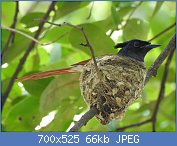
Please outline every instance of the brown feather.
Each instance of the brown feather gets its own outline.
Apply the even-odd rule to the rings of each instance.
[[[45,72],[36,73],[29,75],[19,78],[16,79],[16,81],[21,81],[32,80],[36,80],[49,77],[57,75],[66,74],[74,73],[78,73],[80,71],[72,70],[72,67],[68,68],[66,68],[54,70],[45,71]]]
[[[66,74],[77,73],[81,72],[82,68],[82,66],[84,66],[88,61],[89,63],[90,59],[86,60],[85,60],[72,65],[71,66],[73,67],[59,69],[55,70],[51,70],[42,72],[36,73],[29,75],[19,78],[16,79],[16,81],[21,81],[32,80],[36,80],[44,78],[46,78],[57,75]]]

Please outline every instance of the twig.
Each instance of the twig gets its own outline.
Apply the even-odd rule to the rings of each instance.
[[[159,106],[161,102],[164,97],[165,87],[165,85],[167,78],[169,70],[169,66],[171,62],[175,49],[176,48],[173,48],[170,53],[166,62],[164,71],[161,83],[160,91],[159,94],[155,107],[152,117],[152,131],[155,132],[156,130],[156,120],[159,107]]]
[[[151,122],[151,119],[150,119],[140,122],[128,125],[123,127],[117,128],[117,131],[124,131],[126,129],[139,126],[143,125],[147,123]]]
[[[13,28],[8,27],[2,24],[1,27],[1,28],[9,31],[15,33],[13,32],[20,34],[33,41],[36,43],[41,44],[38,40],[31,36],[23,32]]]
[[[19,73],[22,69],[25,62],[29,54],[34,47],[35,46],[35,42],[33,41],[32,41],[24,54],[22,58],[21,58],[19,63],[12,77],[13,78],[11,78],[6,91],[5,92],[2,97],[1,103],[2,107],[0,108],[2,108],[12,88],[15,80],[17,77]],[[49,16],[50,12],[54,9],[55,3],[56,2],[51,2],[51,3],[46,13],[43,18],[43,20],[46,20]],[[38,39],[39,36],[43,28],[44,24],[44,22],[40,22],[39,27],[36,33],[35,34],[34,38],[37,39]]]
[[[156,35],[147,41],[150,42],[163,34],[169,30],[176,26],[176,21],[175,23],[171,25]]]
[[[14,32],[10,32],[9,36],[5,45],[2,52],[2,59],[4,59],[6,53],[10,44],[10,40],[12,43],[14,42],[15,34]],[[17,19],[19,11],[19,3],[20,2],[16,1],[16,8],[13,22],[11,26],[9,27],[14,28],[15,28],[17,21]]]
[[[89,14],[87,18],[87,19],[91,19],[89,18],[91,17],[94,4],[94,1],[93,1],[90,9]]]
[[[76,29],[81,31],[85,39],[86,43],[84,46],[85,46],[89,47],[91,54],[95,67],[96,70],[99,76],[99,71],[95,57],[93,48],[92,47],[85,32],[83,27],[78,26],[65,22],[62,24],[58,24],[51,22],[41,19],[37,19],[35,20],[40,20],[47,23],[57,26],[61,27],[64,26],[68,26]],[[84,44],[80,44],[82,45]]]
[[[144,1],[140,1],[134,8],[129,15],[126,21],[126,24],[122,27],[125,27],[125,26],[130,20],[130,19],[136,10],[143,2]],[[124,28],[122,28],[122,29],[123,29]]]
[[[95,116],[95,114],[99,113],[98,112],[97,108],[93,107],[91,108],[90,109],[90,110],[85,113],[81,118],[69,131],[70,132],[74,132],[78,131],[81,127],[87,124],[87,122]]]
[[[43,46],[51,44],[64,37],[68,32],[65,33],[60,36],[54,40],[53,40],[50,42],[46,43],[42,43],[33,37],[23,32],[16,29],[11,28],[4,25],[1,25],[1,28],[7,30],[20,34],[29,39],[35,42],[35,43],[39,43],[38,44]]]
[[[110,32],[111,33],[107,36],[111,37],[111,36],[115,30],[117,30],[117,31],[121,29],[123,30],[123,29],[130,20],[131,17],[139,6],[144,2],[142,1],[140,2],[133,8],[131,12],[128,16],[127,20],[125,21],[126,23],[119,29],[117,29],[113,28]]]
[[[160,66],[171,51],[172,49],[176,48],[176,34],[174,34],[174,35],[166,47],[161,53],[155,61],[153,65],[151,66],[147,72],[145,83],[146,84],[153,75],[154,77],[157,73],[157,71]]]

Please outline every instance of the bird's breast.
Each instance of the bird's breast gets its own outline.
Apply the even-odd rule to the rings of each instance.
[[[140,96],[143,89],[146,73],[145,67],[143,63],[126,57],[115,55],[108,55],[96,59],[98,67],[101,73],[101,76],[98,76],[97,71],[96,73],[95,67],[92,61],[89,61],[84,67],[80,77],[80,84],[81,92],[86,102],[90,106],[96,106],[100,113],[96,115],[97,119],[103,124],[107,124],[113,119],[122,119],[124,113],[128,106],[136,99]]]

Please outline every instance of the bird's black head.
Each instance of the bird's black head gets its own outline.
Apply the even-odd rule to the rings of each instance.
[[[148,51],[149,51],[153,48],[160,46],[161,45],[156,44],[152,44],[149,42],[136,39],[133,40],[131,40],[123,43],[119,43],[114,47],[117,48],[123,48],[118,52],[118,56],[119,55],[130,57],[136,59],[136,60],[144,62],[144,58]]]

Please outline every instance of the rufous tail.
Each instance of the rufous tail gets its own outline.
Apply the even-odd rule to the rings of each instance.
[[[80,72],[76,70],[73,70],[73,67],[69,67],[71,68],[65,68],[61,69],[53,70],[42,72],[36,73],[29,75],[19,78],[16,79],[16,81],[21,81],[32,80],[36,80],[49,77],[57,75],[65,74],[78,73]]]

